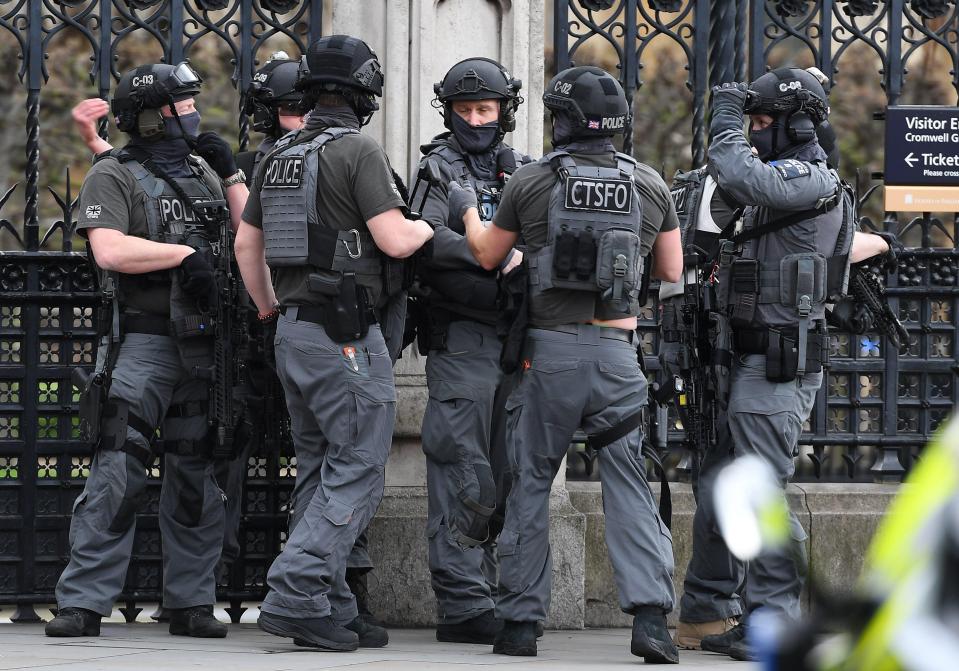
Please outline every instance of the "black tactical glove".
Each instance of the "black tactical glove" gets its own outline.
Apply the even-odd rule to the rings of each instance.
[[[904,247],[896,235],[890,232],[876,232],[875,234],[882,238],[889,245],[889,249],[883,256],[883,266],[887,273],[895,273],[898,267],[898,259],[904,250]]]
[[[469,185],[464,186],[456,181],[449,182],[448,202],[449,206],[449,214],[452,221],[461,222],[469,208],[478,208],[477,196],[473,188]]]
[[[742,130],[744,110],[747,98],[747,87],[745,83],[739,82],[735,83],[726,83],[712,87],[712,114],[710,130],[711,136],[715,136],[717,133],[728,130]]]
[[[217,293],[213,267],[207,257],[200,251],[196,251],[184,259],[180,265],[180,285],[187,294],[196,301],[201,308],[210,309],[216,305]]]
[[[214,170],[221,179],[226,179],[236,174],[238,170],[232,150],[226,141],[213,132],[208,131],[200,134],[196,141],[196,151]]]
[[[857,303],[853,297],[847,296],[836,302],[831,310],[826,310],[826,318],[828,323],[842,331],[853,334],[862,335],[874,329],[874,320],[872,315],[864,305]]]

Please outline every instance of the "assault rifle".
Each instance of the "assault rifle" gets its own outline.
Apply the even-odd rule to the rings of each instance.
[[[216,263],[214,271],[217,293],[216,305],[211,307],[214,325],[214,346],[213,381],[208,421],[214,430],[213,459],[228,459],[235,455],[234,444],[235,431],[240,419],[234,401],[238,363],[235,355],[243,336],[242,330],[245,320],[237,296],[235,268],[233,257],[233,233],[230,217],[224,201],[193,202],[194,208],[205,222],[207,232],[215,226],[218,232],[216,247]]]
[[[885,289],[878,276],[862,264],[857,264],[851,267],[848,292],[856,305],[867,311],[871,318],[872,328],[886,336],[889,341],[900,353],[904,353],[909,344],[909,335],[891,308],[885,295]]]

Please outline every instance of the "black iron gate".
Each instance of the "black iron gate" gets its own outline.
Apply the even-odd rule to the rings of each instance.
[[[37,620],[32,604],[49,603],[68,554],[67,534],[71,509],[89,471],[91,455],[78,439],[77,395],[69,380],[72,366],[91,366],[95,357],[95,312],[97,299],[84,254],[73,249],[76,197],[68,171],[62,193],[48,189],[60,216],[43,216],[41,210],[40,157],[57,157],[58,147],[45,145],[40,126],[41,104],[52,69],[65,66],[57,58],[81,59],[89,54],[89,81],[105,99],[128,61],[143,53],[173,64],[191,56],[201,73],[211,67],[211,54],[224,60],[238,94],[246,90],[256,68],[273,49],[284,48],[297,58],[311,38],[320,35],[324,0],[21,0],[0,2],[0,45],[11,45],[22,60],[4,65],[16,69],[25,94],[26,115],[23,133],[26,158],[23,182],[7,189],[0,204],[0,320],[0,603],[17,604],[14,621]],[[220,583],[220,598],[230,602],[230,614],[237,620],[242,613],[242,601],[263,597],[266,571],[285,536],[287,499],[292,488],[294,463],[288,449],[253,455],[249,463],[240,559]],[[132,619],[139,612],[135,602],[159,601],[161,574],[160,541],[157,519],[160,480],[159,463],[151,471],[146,508],[138,518],[134,552],[123,597],[125,615]],[[247,143],[247,118],[237,111],[236,96],[230,105],[241,150]],[[9,214],[21,192],[24,202],[22,217]],[[76,100],[65,101],[61,121]],[[71,51],[64,54],[62,42],[67,40]]]
[[[755,79],[775,61],[815,65],[826,74],[836,92],[844,86],[842,73],[852,59],[872,58],[876,63],[868,85],[883,92],[881,106],[901,104],[910,84],[909,68],[931,50],[941,50],[948,104],[955,105],[959,88],[959,8],[954,0],[605,0],[554,0],[553,65],[556,70],[595,59],[598,51],[606,52],[638,114],[650,103],[643,91],[644,58],[656,45],[667,41],[682,55],[680,61],[687,71],[692,167],[705,163],[707,91],[717,83]],[[816,478],[899,479],[933,431],[950,414],[958,401],[956,340],[959,312],[957,275],[959,214],[945,222],[928,212],[903,221],[897,212],[884,212],[880,223],[864,218],[864,229],[890,230],[913,242],[888,290],[911,337],[909,351],[901,357],[876,334],[859,337],[837,334],[832,335],[832,364],[803,439],[806,457],[799,466],[802,476]],[[656,353],[655,306],[647,306],[643,323],[647,355]],[[681,425],[670,415],[669,445],[677,448],[681,442]],[[882,123],[869,120],[866,112],[872,138],[881,137]],[[624,139],[624,151],[635,151],[631,128]],[[654,356],[648,356],[650,368],[659,368]]]
[[[69,174],[59,188],[40,189],[41,165],[47,165],[46,184],[56,183],[59,171],[56,127],[41,127],[42,103],[52,98],[48,77],[78,60],[77,54],[90,56],[88,75],[96,93],[107,96],[125,62],[147,53],[172,63],[190,55],[202,73],[211,49],[231,62],[232,85],[238,93],[246,90],[256,66],[273,48],[286,48],[296,57],[310,38],[320,34],[324,2],[317,0],[0,0],[0,46],[21,60],[7,62],[7,70],[18,68],[15,91],[23,97],[23,180],[0,196],[0,250],[0,603],[18,604],[15,621],[37,619],[33,604],[50,603],[55,582],[65,562],[70,511],[88,473],[91,455],[79,442],[75,392],[68,379],[71,366],[93,364],[96,297],[82,254],[73,250],[75,193]],[[854,45],[864,46],[880,59],[873,85],[884,88],[886,101],[894,104],[908,87],[907,66],[926,45],[936,45],[950,55],[952,88],[959,88],[959,12],[954,1],[665,0],[553,0],[556,66],[566,66],[589,40],[603,40],[615,51],[623,83],[641,110],[644,60],[658,39],[677,44],[688,72],[691,162],[702,163],[705,149],[705,104],[709,83],[754,77],[782,44],[792,44],[832,78]],[[896,213],[885,213],[880,225],[903,234],[918,230],[917,242],[891,285],[901,314],[914,339],[908,354],[899,358],[877,337],[833,339],[834,361],[805,438],[815,476],[827,459],[847,465],[849,475],[899,478],[915,452],[956,403],[957,259],[958,219],[944,223],[928,213],[901,223]],[[284,539],[285,509],[296,467],[287,447],[255,454],[249,461],[240,558],[219,588],[235,619],[242,613],[242,602],[262,597],[266,570]],[[160,593],[160,542],[156,519],[160,473],[152,470],[147,508],[138,518],[135,552],[123,597],[127,617],[136,617],[138,602],[157,601]],[[656,345],[652,305],[644,314],[644,348],[651,355]],[[234,130],[241,149],[247,145],[246,118],[236,112]]]

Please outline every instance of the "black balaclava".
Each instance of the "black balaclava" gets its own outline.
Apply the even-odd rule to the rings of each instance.
[[[179,121],[173,117],[164,117],[164,131],[162,136],[156,140],[145,139],[137,135],[132,137],[130,144],[141,147],[148,152],[151,159],[158,167],[171,177],[189,177],[193,174],[186,159],[192,152],[191,144],[185,139],[184,134],[195,140],[199,132],[200,118],[199,111],[179,116]]]
[[[788,148],[791,144],[786,135],[784,115],[774,116],[771,124],[760,130],[754,130],[750,124],[749,137],[750,143],[757,149],[759,160],[766,162],[778,158],[781,153]]]
[[[499,121],[497,120],[478,126],[472,126],[458,114],[454,112],[451,114],[452,124],[452,131],[462,149],[468,154],[484,154],[497,144],[499,133]]]
[[[567,113],[555,110],[552,114],[552,144],[554,149],[563,149],[572,153],[603,153],[616,150],[613,144],[611,135],[585,135],[577,137],[575,126],[571,118]]]
[[[331,127],[344,127],[358,130],[361,126],[359,118],[353,108],[347,105],[329,106],[316,106],[310,113],[306,121],[305,130],[316,130]]]

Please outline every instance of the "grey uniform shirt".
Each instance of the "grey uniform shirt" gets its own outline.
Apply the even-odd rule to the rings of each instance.
[[[493,223],[499,228],[521,234],[527,246],[534,251],[543,247],[547,243],[549,202],[557,177],[549,165],[536,162],[526,165],[516,171],[507,185]],[[648,256],[657,235],[678,228],[678,220],[669,189],[660,175],[644,164],[637,164],[633,175],[642,199],[641,254]],[[582,320],[580,316],[587,313],[598,319],[614,319],[632,315],[605,313],[598,294],[580,291],[551,290],[543,296],[541,311],[533,308],[530,317],[534,326],[552,326]],[[617,167],[613,152],[599,154],[571,153],[575,163],[588,166]]]
[[[356,229],[368,233],[366,221],[391,209],[405,207],[405,203],[397,190],[387,156],[375,140],[362,134],[348,134],[325,145],[318,158],[317,206],[325,224],[338,230]],[[275,270],[275,289],[278,300],[284,305],[321,305],[324,298],[310,292],[307,286],[307,278],[313,269],[308,266],[279,268]],[[255,178],[243,215],[243,220],[254,227],[262,228],[262,212],[260,198],[262,175],[261,169]]]

